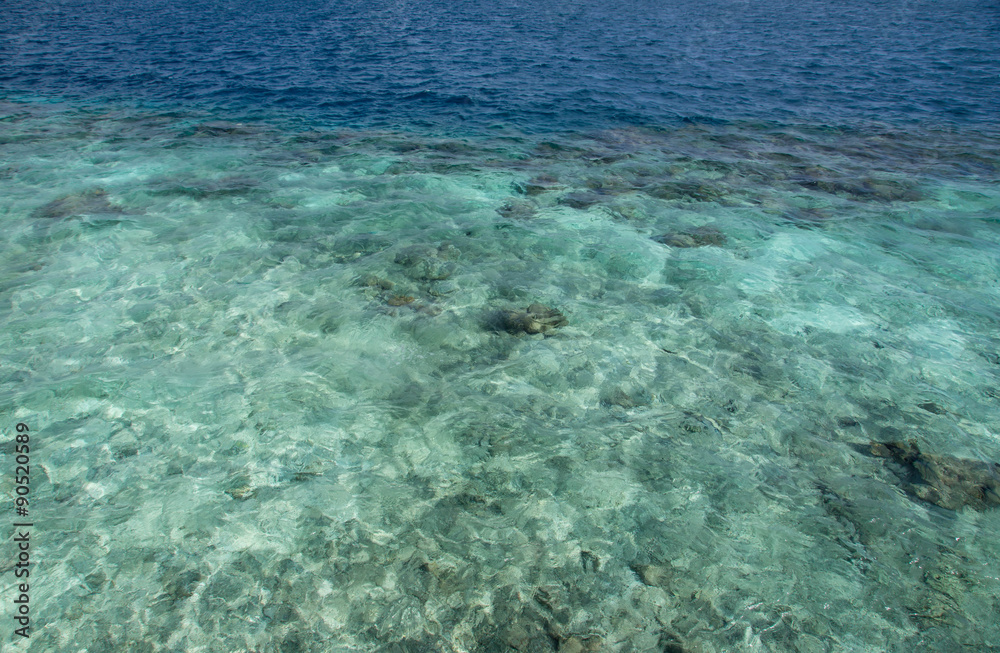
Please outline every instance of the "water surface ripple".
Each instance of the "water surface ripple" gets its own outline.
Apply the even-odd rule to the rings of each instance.
[[[1000,8],[989,0],[923,1],[899,0],[830,2],[817,0],[631,2],[624,5],[601,2],[412,2],[390,1],[336,2],[309,0],[292,5],[260,1],[234,3],[160,2],[147,3],[13,0],[5,3],[0,48],[0,85],[8,91],[51,96],[190,104],[230,111],[281,111],[364,125],[468,121],[477,125],[514,122],[528,129],[659,123],[681,117],[805,119],[837,124],[855,121],[995,122],[1000,113],[1000,73],[995,47],[1000,38]]]

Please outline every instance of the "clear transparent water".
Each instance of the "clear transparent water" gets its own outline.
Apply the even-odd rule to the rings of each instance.
[[[521,651],[905,651],[997,648],[1000,511],[948,510],[907,495],[892,467],[851,445],[914,439],[925,452],[999,461],[998,140],[987,133],[965,130],[842,129],[744,122],[535,134],[437,136],[425,131],[301,131],[259,123],[223,123],[207,115],[3,104],[0,186],[4,225],[0,270],[0,407],[6,437],[17,420],[34,428],[35,634],[18,650]],[[569,323],[542,335],[498,330],[496,313],[538,302],[563,312]],[[671,247],[652,238],[711,226],[722,238],[704,247]]]

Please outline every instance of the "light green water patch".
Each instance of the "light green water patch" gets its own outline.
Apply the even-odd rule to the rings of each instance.
[[[35,632],[24,650],[703,651],[911,651],[1000,646],[996,623],[1000,509],[948,508],[919,497],[918,469],[870,453],[869,442],[916,441],[923,452],[974,461],[1000,461],[997,316],[996,143],[982,134],[892,133],[744,124],[503,138],[379,132],[290,132],[277,128],[168,115],[98,114],[6,104],[0,270],[0,413],[31,425],[37,585],[32,584]]]

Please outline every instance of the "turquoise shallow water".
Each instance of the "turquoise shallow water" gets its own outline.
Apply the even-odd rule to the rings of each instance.
[[[947,508],[915,497],[902,467],[863,452],[868,442],[916,441],[923,452],[969,460],[1000,461],[1000,285],[1000,139],[971,127],[944,131],[735,122],[563,133],[293,130],[270,124],[223,122],[208,115],[10,103],[1,106],[0,179],[4,228],[0,267],[0,413],[8,440],[18,420],[33,428],[34,634],[17,651],[950,651],[1000,648],[1000,509]],[[502,315],[535,303],[560,311],[567,323],[542,333],[509,333]],[[0,490],[10,497],[12,477],[3,473]]]

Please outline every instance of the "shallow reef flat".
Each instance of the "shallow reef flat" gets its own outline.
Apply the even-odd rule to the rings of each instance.
[[[24,651],[132,651],[787,652],[990,650],[1000,646],[1000,512],[995,505],[1000,454],[1000,139],[990,133],[754,123],[682,123],[663,129],[628,127],[583,133],[360,131],[221,120],[211,115],[0,103],[0,186],[4,224],[0,264],[0,411],[6,424],[31,424],[38,561],[34,632]]]

